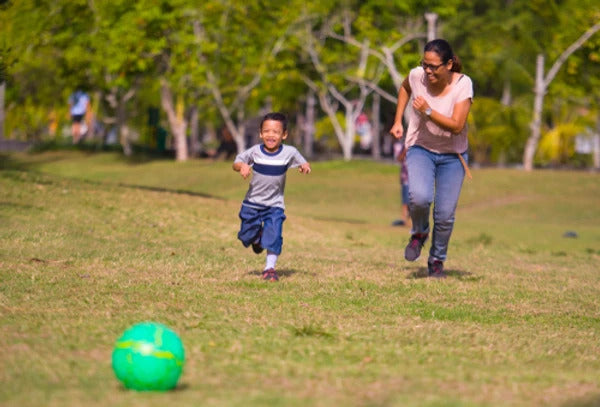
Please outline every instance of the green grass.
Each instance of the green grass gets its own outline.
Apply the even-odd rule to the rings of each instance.
[[[426,255],[413,264],[402,260],[408,231],[388,225],[399,216],[398,168],[391,164],[365,162],[316,162],[309,177],[291,171],[287,182],[283,253],[277,264],[282,276],[279,283],[263,283],[259,277],[265,259],[242,247],[236,238],[239,206],[248,185],[226,162],[147,160],[125,160],[117,154],[86,154],[78,152],[54,152],[0,157],[0,406],[350,406],[600,406],[600,178],[591,173],[487,169],[474,171],[474,180],[465,182],[446,266],[451,276],[442,282],[426,279]],[[124,390],[115,379],[109,362],[114,343],[129,325],[149,319],[167,324],[180,334],[186,349],[186,365],[177,390],[165,393],[140,393]],[[577,238],[563,237],[567,231],[577,232]]]

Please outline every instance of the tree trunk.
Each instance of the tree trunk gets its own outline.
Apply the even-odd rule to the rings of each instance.
[[[372,131],[373,135],[372,148],[372,155],[373,159],[378,160],[381,158],[381,141],[380,143],[381,130],[380,113],[381,99],[380,94],[374,93],[373,97],[372,120],[373,124]]]
[[[437,24],[438,15],[435,13],[425,13],[424,16],[427,22],[427,40],[428,42],[433,40],[437,38],[437,29],[436,22]]]
[[[237,113],[237,121],[238,123],[237,128],[232,121],[226,122],[227,126],[231,133],[236,143],[237,149],[238,154],[242,152],[246,149],[245,126],[244,122],[245,118],[244,112],[240,109]]]
[[[116,109],[116,121],[117,133],[119,136],[119,140],[122,147],[124,155],[128,157],[132,155],[133,151],[130,139],[130,130],[126,123],[126,111],[125,104],[123,100],[119,100]]]
[[[1,82],[0,83],[0,140],[4,139],[5,135],[4,134],[5,112],[5,92],[6,82],[1,79],[3,78],[0,78]]]
[[[510,106],[512,102],[512,98],[511,83],[509,79],[505,79],[503,87],[503,91],[501,100],[501,104],[504,106]]]
[[[96,122],[98,115],[98,111],[100,102],[102,95],[100,91],[95,91],[91,100],[90,105],[86,113],[85,120],[86,124],[88,128],[87,133],[87,138],[90,140],[95,140],[97,135],[96,132],[97,127]]]
[[[190,118],[190,145],[191,155],[196,158],[199,157],[201,149],[201,145],[199,131],[199,116],[197,104],[191,107]]]
[[[352,107],[349,103],[346,107],[346,114],[345,118],[346,124],[346,130],[340,124],[336,115],[337,109],[332,105],[328,99],[328,96],[326,92],[319,92],[319,100],[322,108],[328,116],[334,129],[335,134],[341,149],[345,161],[351,160],[352,156],[352,148],[354,137],[354,121],[352,118]]]
[[[187,124],[184,118],[184,107],[182,99],[178,98],[176,106],[173,105],[173,96],[169,85],[166,80],[161,79],[161,103],[163,108],[167,114],[169,125],[175,140],[176,160],[179,161],[186,161],[188,158],[188,152],[186,134]]]
[[[542,54],[538,54],[536,62],[536,69],[535,86],[534,90],[535,94],[534,100],[533,115],[530,125],[531,134],[527,141],[524,152],[523,161],[523,166],[526,171],[531,171],[533,168],[533,162],[541,134],[541,120],[544,96],[546,89],[544,82],[544,57]]]
[[[314,144],[315,122],[315,111],[316,101],[315,94],[313,90],[309,90],[307,94],[306,107],[306,113],[305,122],[303,128],[303,140],[304,152],[307,158],[312,158],[314,153],[313,144]]]
[[[342,149],[343,157],[345,161],[350,161],[352,158],[352,150],[354,143],[356,132],[356,126],[355,124],[356,118],[352,108],[351,107],[346,109],[345,116],[345,122],[346,126],[345,131],[343,134],[343,139],[339,139]]]
[[[134,88],[128,90],[125,94],[120,97],[119,94],[121,93],[117,87],[111,89],[109,93],[104,97],[110,106],[115,111],[115,116],[114,120],[106,120],[106,122],[113,122],[115,126],[119,141],[123,149],[123,153],[127,156],[130,156],[133,152],[130,137],[130,130],[126,123],[127,117],[127,111],[126,107],[127,103],[136,93],[136,89]]]
[[[596,128],[595,132],[593,136],[593,168],[596,170],[600,170],[600,110],[598,110],[597,115]]]

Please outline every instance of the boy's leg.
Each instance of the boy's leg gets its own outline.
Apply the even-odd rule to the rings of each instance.
[[[278,255],[269,251],[267,252],[265,269],[263,270],[262,275],[263,280],[274,281],[278,281],[279,279],[277,272],[275,270]]]
[[[259,211],[243,204],[239,213],[239,217],[241,221],[240,231],[238,233],[238,238],[243,244],[246,248],[256,241],[261,231],[262,223],[261,217]]]
[[[271,253],[278,255],[281,253],[283,240],[282,235],[282,225],[286,218],[283,208],[270,208],[263,213],[263,218],[264,224],[261,239],[261,246]]]

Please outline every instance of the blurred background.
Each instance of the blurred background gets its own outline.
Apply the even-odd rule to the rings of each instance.
[[[388,134],[395,114],[397,90],[410,69],[420,64],[424,43],[433,38],[447,38],[474,83],[475,99],[469,119],[470,158],[478,166],[555,167],[600,169],[600,3],[596,0],[456,0],[434,1],[398,0],[290,0],[285,2],[270,0],[127,0],[0,0],[0,146],[1,150],[71,148],[120,151],[127,156],[140,151],[181,161],[199,158],[232,159],[237,152],[258,141],[258,125],[263,114],[273,110],[285,112],[291,120],[289,143],[295,145],[310,159],[371,157],[378,160],[392,158],[392,137]]]

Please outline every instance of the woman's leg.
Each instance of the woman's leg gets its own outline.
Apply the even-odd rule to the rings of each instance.
[[[435,193],[433,215],[434,224],[432,238],[432,245],[430,251],[429,263],[433,262],[434,260],[445,261],[447,254],[450,237],[452,232],[455,219],[455,212],[463,183],[465,172],[462,164],[456,154],[439,154],[437,161],[435,183]],[[466,152],[462,158],[468,159]]]
[[[429,223],[430,207],[434,197],[434,182],[436,171],[434,158],[435,154],[428,151],[420,147],[412,147],[407,151],[406,163],[408,167],[408,178],[409,200],[408,205],[412,222],[411,235],[417,235],[424,236],[429,233]]]

